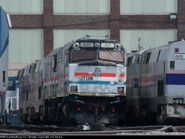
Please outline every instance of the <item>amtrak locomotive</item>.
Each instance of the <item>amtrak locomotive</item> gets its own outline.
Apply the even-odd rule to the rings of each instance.
[[[170,43],[170,44],[156,48],[151,49],[134,53],[127,56],[127,88],[127,114],[128,119],[132,119],[133,123],[140,121],[145,122],[151,122],[155,121],[159,123],[174,123],[174,121],[180,121],[185,119],[185,62],[185,41],[180,41],[178,42]]]
[[[64,46],[53,51],[48,56],[38,61],[36,61],[25,67],[24,69],[20,70],[18,75],[20,83],[20,104],[21,118],[28,123],[32,123],[40,121],[42,122],[63,124],[66,123],[87,123],[110,124],[115,124],[123,120],[124,116],[124,109],[126,90],[126,78],[125,55],[125,50],[117,41],[104,38],[91,37],[87,36],[83,38],[69,43]]]

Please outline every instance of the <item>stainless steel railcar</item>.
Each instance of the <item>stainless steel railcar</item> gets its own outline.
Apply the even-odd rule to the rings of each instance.
[[[46,57],[39,61],[32,63],[20,71],[18,76],[20,83],[20,107],[22,119],[28,122],[34,122],[38,123],[38,121],[62,124],[65,123],[97,123],[104,124],[113,123],[115,124],[124,118],[124,109],[123,107],[125,102],[126,88],[126,78],[125,55],[125,49],[116,41],[107,39],[88,37],[86,37],[69,43],[64,46],[53,51]]]
[[[5,106],[5,95],[7,91],[8,83],[8,51],[9,33],[9,27],[11,27],[11,24],[10,19],[8,15],[3,9],[0,5],[0,123],[2,123],[4,122]]]
[[[178,41],[180,42],[175,42],[167,45],[152,49],[135,53],[128,55],[127,60],[127,72],[128,70],[127,77],[127,115],[129,115],[130,121],[137,122],[135,121],[149,122],[153,122],[155,121],[161,123],[170,122],[174,122],[174,120],[185,120],[185,41]]]

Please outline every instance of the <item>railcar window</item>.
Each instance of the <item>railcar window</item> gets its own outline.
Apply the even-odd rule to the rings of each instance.
[[[19,69],[17,76],[19,79],[20,75],[20,71]]]
[[[145,63],[149,63],[150,58],[151,54],[151,53],[152,52],[148,53],[147,52],[146,61]]]
[[[37,63],[35,63],[32,68],[31,73],[34,73],[35,72],[36,64]]]
[[[127,60],[127,66],[128,68],[131,64],[132,58],[134,57],[129,57]]]
[[[54,62],[53,71],[56,72],[57,70],[57,55],[54,55]]]
[[[33,65],[30,65],[28,73],[32,73],[31,72]]]
[[[37,62],[35,70],[35,72],[38,72],[40,64],[40,62]]]
[[[159,50],[158,57],[157,58],[157,62],[159,59],[159,55],[160,57],[161,50]]]
[[[6,75],[5,77],[6,73],[6,71],[3,71],[2,74],[3,74],[2,78],[2,82],[5,83],[6,79]]]
[[[97,56],[97,50],[93,49],[82,49],[78,50],[71,50],[70,58],[70,62],[77,62],[91,60],[95,60]]]
[[[30,66],[26,67],[26,68],[24,76],[26,76],[28,73]]]
[[[175,69],[175,61],[170,61],[170,69]]]
[[[136,56],[133,56],[132,63],[133,64],[134,64],[136,60]]]
[[[163,80],[159,80],[158,83],[158,87],[157,85],[158,89],[157,87],[158,92],[158,96],[163,96],[164,94],[164,81]]]
[[[20,72],[19,79],[23,77],[24,71],[24,70],[23,68]]]
[[[38,99],[41,99],[41,93],[42,89],[41,91],[41,86],[39,86],[38,91]]]
[[[41,61],[39,65],[39,66],[38,70],[41,71],[43,67],[43,65],[44,67],[46,63],[44,62],[46,61]]]
[[[28,99],[28,89],[26,89],[26,102]]]
[[[145,64],[146,58],[146,54],[143,54],[142,57],[142,64]]]
[[[144,64],[149,63],[150,58],[151,54],[151,52],[147,53],[144,54],[143,62],[142,63]]]
[[[140,64],[141,60],[141,56],[139,54],[137,58],[137,63]]]
[[[110,61],[122,63],[123,61],[123,56],[121,52],[113,51],[99,51],[99,57],[100,59]]]

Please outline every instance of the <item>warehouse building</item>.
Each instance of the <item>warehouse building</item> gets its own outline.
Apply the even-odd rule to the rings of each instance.
[[[0,0],[0,4],[11,16],[12,24],[12,28],[10,32],[9,45],[9,59],[11,74],[15,74],[17,69],[35,60],[40,59],[54,49],[62,46],[69,41],[82,37],[86,35],[101,36],[109,35],[111,39],[119,40],[125,47],[127,52],[131,52],[133,50],[138,50],[139,48],[146,49],[166,44],[171,41],[185,39],[185,15],[184,11],[185,7],[185,0]]]

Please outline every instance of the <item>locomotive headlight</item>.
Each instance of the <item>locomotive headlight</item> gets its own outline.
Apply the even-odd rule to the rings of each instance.
[[[80,48],[79,42],[78,44],[77,42],[73,44],[73,49],[75,50],[79,50]]]
[[[117,90],[119,93],[124,93],[124,87],[118,87]]]
[[[116,45],[115,43],[115,48],[116,50],[120,50],[121,46],[121,45],[117,43]]]
[[[78,87],[76,86],[70,86],[70,91],[72,91],[77,92],[78,91]]]

